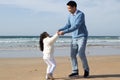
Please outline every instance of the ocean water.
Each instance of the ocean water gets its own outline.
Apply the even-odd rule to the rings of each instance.
[[[42,53],[39,49],[39,36],[0,36],[0,58],[8,58],[25,57],[42,57]],[[114,55],[112,54],[120,55],[120,36],[89,36],[88,38],[87,45],[87,49],[86,54],[89,55]],[[56,56],[69,56],[70,50],[71,37],[69,36],[60,36],[57,40],[55,44],[55,48],[58,50],[55,50]]]
[[[0,36],[0,50],[15,49],[27,49],[31,48],[29,49],[39,48],[39,36]],[[115,46],[119,46],[120,44],[120,36],[90,36],[88,37],[87,46],[103,46],[101,45],[106,46],[112,45]],[[70,45],[71,41],[71,37],[69,36],[60,36],[58,40],[56,41],[55,46],[58,47],[66,47]]]

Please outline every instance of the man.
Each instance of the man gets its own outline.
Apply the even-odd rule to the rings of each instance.
[[[72,39],[71,48],[71,52],[70,56],[71,55],[72,71],[72,73],[68,76],[70,77],[74,77],[79,75],[79,72],[77,58],[77,54],[78,54],[82,62],[82,63],[84,70],[84,76],[85,78],[89,76],[89,68],[87,60],[85,53],[86,45],[87,41],[88,33],[85,23],[84,13],[79,10],[77,10],[77,5],[75,1],[69,1],[67,4],[67,8],[70,13],[70,15],[68,17],[68,21],[66,25],[62,28],[58,30],[58,34],[63,35],[67,33],[73,32],[72,33]]]

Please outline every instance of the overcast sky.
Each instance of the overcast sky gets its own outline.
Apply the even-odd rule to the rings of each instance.
[[[70,0],[0,0],[0,35],[39,35],[41,32],[46,31],[51,34],[51,35],[55,33],[58,29],[66,24],[68,15],[69,13],[67,10],[66,3]],[[86,24],[89,34],[89,36],[120,36],[120,0],[74,0],[77,2],[78,6],[77,8],[85,13]]]

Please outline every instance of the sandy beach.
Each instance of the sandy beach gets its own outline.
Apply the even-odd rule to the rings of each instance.
[[[71,72],[71,65],[69,56],[70,51],[70,47],[64,47],[66,46],[60,47],[55,47],[55,57],[57,65],[57,66],[54,73],[55,80],[120,80],[120,46],[118,45],[113,46],[115,45],[101,46],[98,45],[94,46],[87,46],[86,53],[90,68],[90,76],[87,78],[83,78],[83,69],[81,63],[80,58],[78,58],[79,64],[79,77],[76,79],[72,79],[68,78],[68,76]],[[42,51],[41,53],[37,47],[37,49],[33,48],[31,49],[27,49],[23,47],[21,50],[21,48],[5,49],[0,50],[0,80],[45,80],[46,71],[46,67],[47,67],[42,58]]]
[[[90,67],[90,74],[89,78],[86,79],[82,77],[83,75],[83,70],[82,68],[80,59],[78,57],[79,63],[79,69],[80,77],[76,79],[71,79],[67,77],[70,72],[71,72],[71,68],[70,61],[69,57],[55,57],[57,64],[57,66],[54,73],[55,80],[119,80],[120,78],[120,55],[118,56],[88,56],[88,59]],[[0,58],[0,80],[45,80],[46,65],[43,60],[42,58]]]

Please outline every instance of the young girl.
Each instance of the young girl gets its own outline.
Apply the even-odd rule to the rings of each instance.
[[[54,44],[58,37],[58,34],[57,33],[51,37],[49,35],[47,32],[43,32],[40,36],[40,42],[39,40],[40,48],[40,49],[43,53],[43,58],[45,62],[47,65],[47,70],[46,74],[47,72],[46,77],[47,80],[50,79],[54,80],[53,76],[53,72],[56,66],[56,63],[54,59],[54,53],[53,55],[54,51]]]

